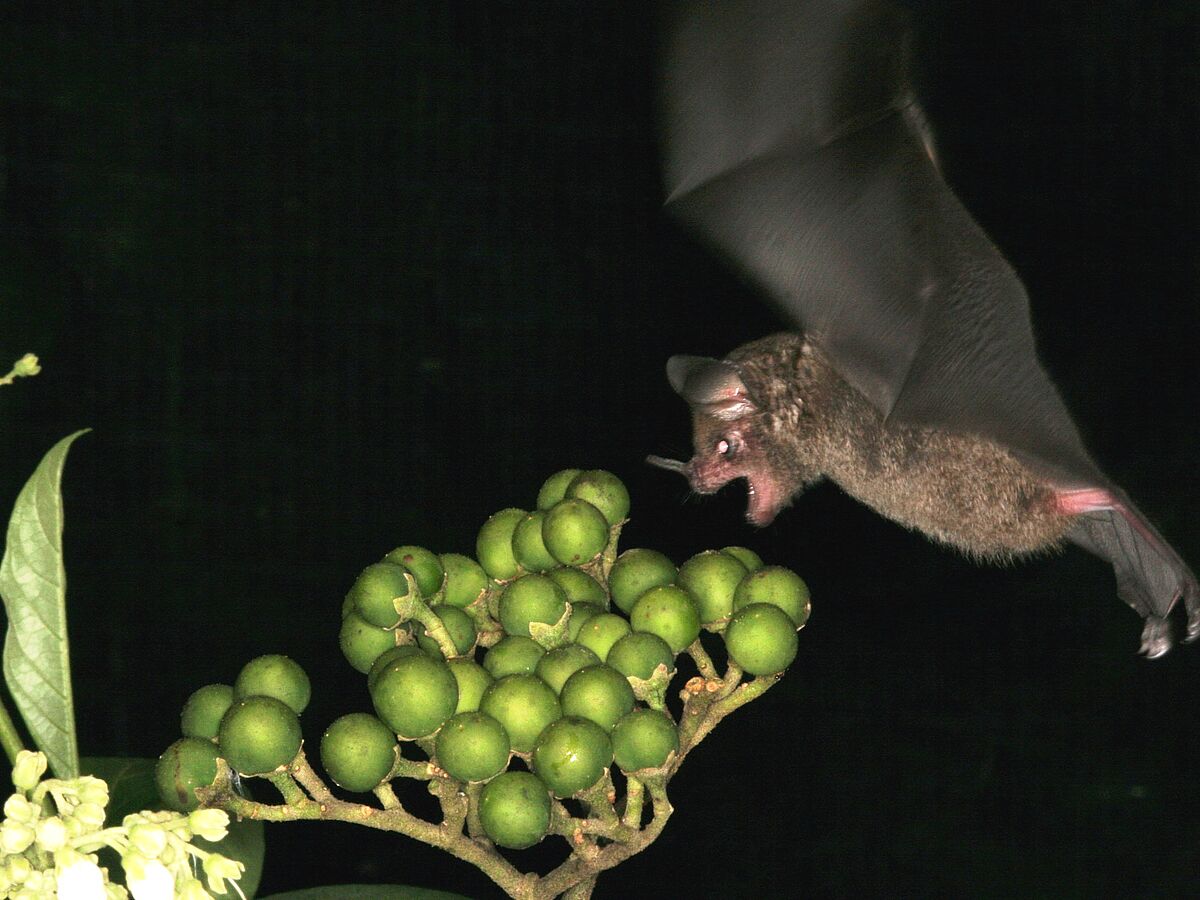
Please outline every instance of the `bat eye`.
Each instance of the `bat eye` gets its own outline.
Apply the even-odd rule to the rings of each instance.
[[[730,436],[717,441],[716,450],[718,454],[731,458],[735,456],[740,448],[740,442],[736,437]]]

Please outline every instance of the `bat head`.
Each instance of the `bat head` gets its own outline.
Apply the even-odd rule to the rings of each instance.
[[[821,443],[809,439],[818,423],[806,410],[806,396],[816,374],[804,341],[797,335],[776,335],[741,347],[724,360],[687,356],[672,356],[667,365],[668,380],[692,408],[694,457],[687,463],[674,466],[686,476],[695,492],[709,495],[739,477],[747,480],[749,496],[746,517],[753,525],[766,526],[807,485],[820,479],[821,469],[814,455]]]

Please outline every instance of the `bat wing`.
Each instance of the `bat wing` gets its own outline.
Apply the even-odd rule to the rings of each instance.
[[[878,0],[726,0],[680,6],[668,34],[663,85],[664,168],[669,210],[746,272],[824,350],[836,370],[893,422],[978,434],[1003,444],[1062,491],[1101,487],[1118,496],[1086,452],[1071,417],[1036,355],[1025,289],[1012,269],[941,178],[923,116],[906,78],[909,35],[904,11]],[[1093,514],[1077,542],[1113,561],[1121,581],[1141,587],[1120,593],[1144,615],[1163,616],[1195,580],[1169,548],[1147,544],[1145,520],[1127,503],[1113,520],[1135,517],[1140,525],[1115,533]],[[1131,540],[1138,563],[1129,563]]]

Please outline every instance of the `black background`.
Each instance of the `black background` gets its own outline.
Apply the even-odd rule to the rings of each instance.
[[[95,429],[74,448],[66,470],[66,550],[78,720],[85,753],[154,756],[177,736],[177,708],[198,684],[230,680],[249,657],[286,651],[312,674],[316,697],[303,718],[310,743],[337,714],[369,707],[362,683],[336,649],[339,601],[358,570],[400,542],[471,553],[479,524],[499,507],[530,504],[543,477],[564,466],[606,467],[626,480],[635,501],[625,546],[653,545],[680,561],[698,550],[741,542],[805,575],[815,610],[787,679],[722,725],[672,782],[676,814],[657,845],[602,878],[596,896],[924,895],[1168,896],[1196,890],[1196,649],[1149,663],[1135,656],[1140,620],[1117,600],[1108,567],[1079,551],[1008,568],[979,568],[884,521],[825,485],[763,532],[741,524],[744,490],[691,502],[681,480],[643,465],[646,453],[688,454],[688,416],[661,373],[671,352],[719,355],[782,324],[740,281],[663,218],[653,120],[654,13],[649,5],[607,2],[415,4],[34,4],[8,9],[0,26],[3,119],[0,362],[35,350],[46,371],[0,393],[5,429],[0,485],[10,500],[52,442],[81,426]],[[1042,352],[1097,457],[1187,558],[1200,561],[1196,337],[1200,13],[1193,2],[926,3],[919,12],[920,80],[948,178],[1027,282]],[[406,840],[331,824],[271,827],[264,891],[348,881],[408,882],[492,898],[499,892],[475,869]]]

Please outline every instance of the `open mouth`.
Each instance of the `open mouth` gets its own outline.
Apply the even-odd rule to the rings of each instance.
[[[769,525],[774,519],[784,504],[781,500],[779,490],[770,480],[758,479],[748,476],[744,476],[748,486],[748,500],[746,514],[747,521],[756,526],[761,527]]]

